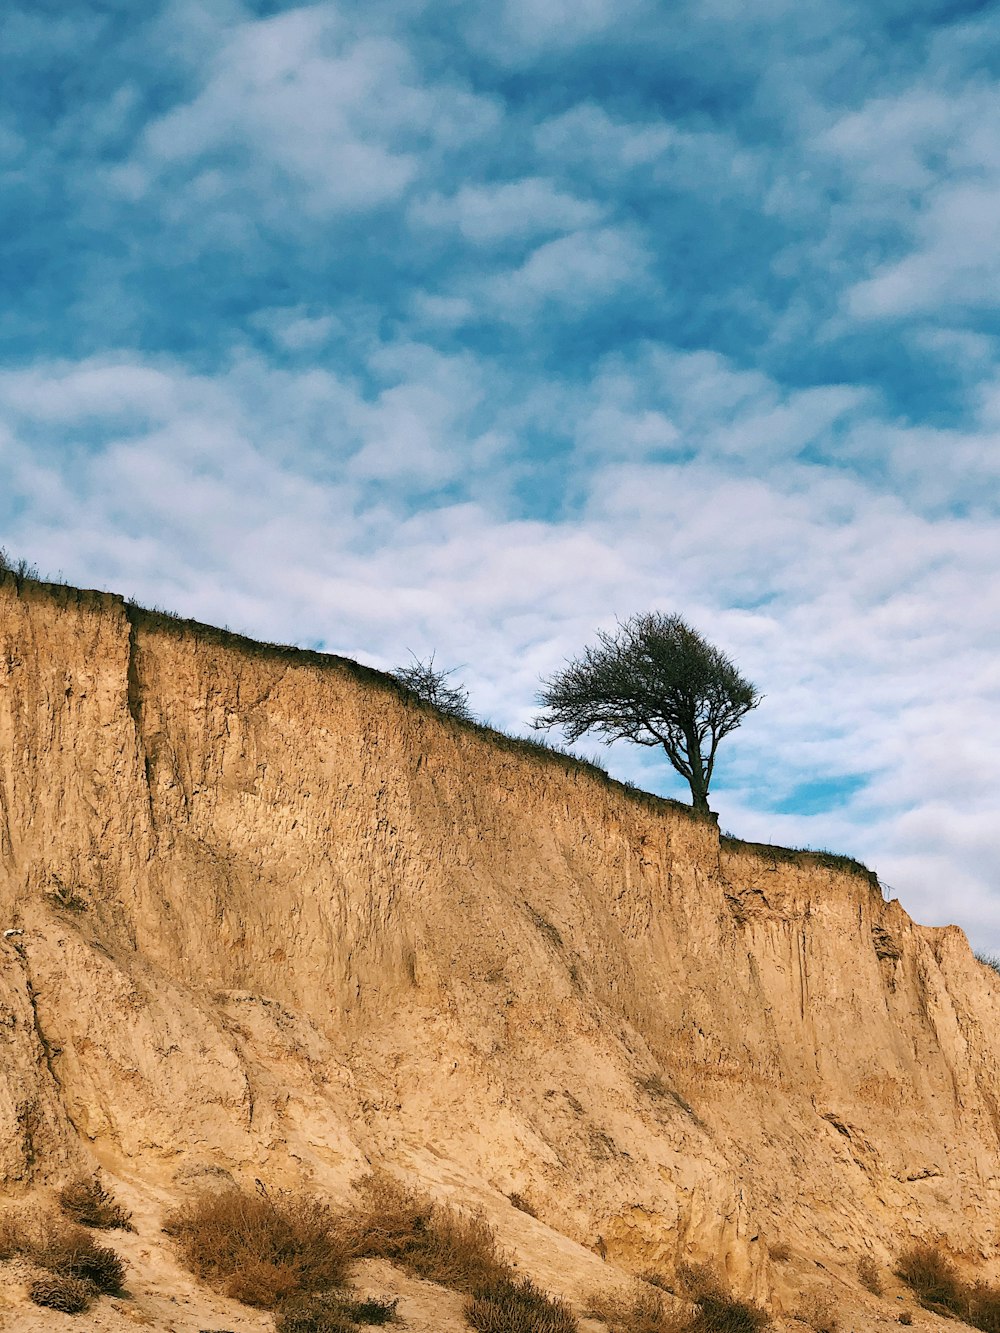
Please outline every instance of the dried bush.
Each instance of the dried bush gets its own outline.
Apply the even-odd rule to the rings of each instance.
[[[905,1251],[898,1257],[896,1275],[913,1290],[922,1305],[931,1309],[942,1309],[954,1314],[961,1315],[965,1304],[963,1284],[954,1265],[940,1250],[929,1244],[916,1244]]]
[[[348,1242],[352,1258],[386,1258],[422,1278],[465,1292],[507,1278],[510,1269],[498,1255],[494,1231],[482,1217],[462,1214],[407,1187],[383,1173],[372,1173],[356,1183],[362,1200],[347,1218]]]
[[[839,1322],[835,1307],[829,1299],[820,1295],[815,1294],[804,1297],[799,1309],[798,1318],[814,1330],[814,1333],[837,1333]]]
[[[857,1272],[859,1281],[868,1291],[877,1296],[881,1296],[883,1292],[883,1286],[879,1270],[873,1259],[869,1256],[864,1256],[858,1261]]]
[[[122,1289],[125,1273],[125,1262],[112,1248],[96,1244],[89,1231],[54,1214],[42,1214],[29,1222],[10,1212],[0,1219],[0,1259],[21,1255],[54,1277],[84,1282],[92,1296],[96,1292],[118,1293]]]
[[[791,1247],[785,1242],[778,1242],[768,1246],[769,1257],[772,1261],[779,1262],[787,1262],[791,1257]]]
[[[344,1333],[359,1326],[382,1326],[399,1321],[396,1312],[397,1301],[370,1297],[360,1300],[337,1294],[326,1293],[295,1297],[284,1304],[276,1317],[275,1333]]]
[[[569,1307],[559,1300],[549,1296],[527,1279],[518,1281],[505,1277],[475,1290],[465,1307],[465,1315],[470,1326],[479,1333],[578,1333],[578,1325]]]
[[[50,1274],[46,1274],[35,1279],[30,1285],[29,1296],[33,1303],[39,1306],[70,1314],[82,1313],[89,1308],[94,1290],[89,1283],[75,1277]]]
[[[339,1307],[314,1297],[299,1296],[285,1304],[275,1317],[275,1333],[356,1333],[356,1323]]]
[[[904,1311],[899,1315],[898,1322],[903,1325],[908,1326],[912,1325],[913,1321],[912,1316],[909,1311]]]
[[[768,1315],[758,1307],[734,1298],[724,1283],[706,1267],[686,1267],[679,1274],[684,1291],[700,1309],[689,1326],[690,1333],[757,1333],[769,1323]]]
[[[94,1291],[113,1294],[121,1291],[124,1283],[125,1261],[110,1247],[98,1245],[85,1229],[57,1218],[43,1220],[39,1237],[26,1252],[41,1267],[58,1276],[75,1278],[87,1282]]]
[[[537,1213],[530,1203],[520,1193],[514,1192],[507,1196],[509,1201],[514,1208],[534,1218],[537,1218]]]
[[[617,1293],[601,1293],[593,1295],[588,1302],[587,1314],[602,1320],[612,1333],[686,1333],[692,1322],[692,1316],[671,1311],[667,1308],[660,1290],[651,1290],[647,1287],[628,1295]]]
[[[133,1230],[130,1213],[118,1204],[96,1176],[90,1177],[79,1177],[70,1182],[58,1192],[58,1201],[62,1212],[72,1220],[83,1225],[100,1229],[110,1229]]]
[[[355,1324],[369,1326],[381,1326],[397,1321],[398,1317],[396,1313],[398,1299],[366,1297],[360,1300],[349,1299],[342,1303]]]
[[[344,1284],[349,1256],[342,1229],[332,1211],[319,1201],[297,1195],[262,1196],[235,1189],[215,1194],[203,1194],[168,1216],[163,1229],[176,1240],[182,1261],[197,1276],[224,1288],[236,1299],[270,1309],[294,1293],[321,1292]]]
[[[9,1211],[0,1214],[0,1262],[8,1260],[22,1252],[26,1242],[23,1221],[14,1213]]]
[[[224,1287],[226,1295],[243,1304],[262,1309],[273,1309],[287,1299],[303,1290],[300,1272],[289,1263],[262,1258],[250,1260],[230,1276]]]
[[[1000,1333],[1000,1288],[982,1283],[978,1283],[966,1291],[966,1310],[964,1316],[966,1322],[985,1333]]]

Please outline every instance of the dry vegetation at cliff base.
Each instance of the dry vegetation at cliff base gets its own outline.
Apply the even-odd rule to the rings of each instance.
[[[754,1305],[736,1299],[711,1271],[701,1267],[687,1267],[678,1274],[678,1295],[689,1303],[689,1309],[668,1305],[663,1293],[667,1284],[656,1275],[650,1275],[630,1294],[594,1294],[588,1303],[588,1313],[604,1322],[612,1333],[760,1333],[769,1323],[767,1313]]]
[[[395,1302],[377,1298],[358,1300],[345,1291],[350,1263],[367,1258],[383,1258],[418,1277],[441,1284],[468,1296],[466,1313],[472,1327],[487,1333],[574,1333],[576,1324],[567,1308],[516,1276],[497,1248],[494,1233],[483,1218],[444,1206],[378,1172],[358,1181],[358,1203],[341,1213],[314,1199],[300,1195],[252,1195],[236,1189],[199,1197],[167,1218],[164,1230],[175,1239],[181,1259],[192,1272],[245,1304],[275,1310],[278,1333],[337,1333],[359,1325],[391,1323],[395,1316]]]
[[[577,1333],[578,1323],[570,1307],[515,1270],[498,1248],[494,1231],[483,1218],[439,1203],[383,1173],[374,1173],[355,1183],[359,1197],[353,1207],[337,1212],[309,1196],[244,1192],[237,1189],[202,1195],[171,1215],[163,1228],[174,1238],[182,1261],[193,1273],[243,1303],[275,1311],[277,1333],[339,1333],[357,1326],[395,1321],[395,1302],[379,1298],[356,1299],[345,1290],[351,1262],[364,1259],[384,1259],[414,1276],[464,1294],[466,1321],[478,1333]],[[594,1296],[591,1311],[617,1333],[757,1333],[768,1323],[766,1313],[733,1298],[711,1274],[692,1269],[684,1277],[684,1295],[691,1301],[687,1312],[669,1308],[662,1292],[644,1283],[633,1299]]]
[[[925,1309],[944,1316],[956,1318],[984,1333],[1000,1333],[1000,1287],[980,1282],[969,1284],[963,1280],[955,1265],[940,1248],[927,1244],[918,1244],[907,1249],[898,1257],[896,1273],[914,1292]]]
[[[22,1259],[30,1270],[28,1293],[35,1305],[70,1314],[85,1312],[97,1296],[122,1292],[125,1275],[125,1262],[112,1247],[98,1244],[88,1230],[76,1219],[81,1213],[98,1219],[87,1224],[104,1229],[130,1229],[130,1218],[96,1180],[81,1179],[64,1188],[59,1197],[62,1214],[50,1210],[31,1216],[11,1211],[0,1217],[0,1260]]]

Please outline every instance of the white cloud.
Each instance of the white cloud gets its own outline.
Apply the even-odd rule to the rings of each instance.
[[[343,333],[343,322],[335,315],[328,313],[320,315],[311,313],[308,307],[300,306],[276,308],[258,312],[250,322],[268,334],[276,346],[291,352],[314,351],[327,343],[332,335]]]
[[[568,313],[585,311],[623,291],[647,284],[651,257],[642,239],[630,228],[622,226],[575,232],[541,244],[519,267],[485,279],[477,284],[479,292],[500,317],[515,323],[534,317],[541,307],[552,303]]]
[[[453,83],[425,86],[405,44],[388,38],[349,32],[331,4],[319,4],[228,26],[217,32],[219,47],[202,72],[200,91],[147,126],[137,159],[109,175],[108,181],[131,194],[178,174],[187,184],[172,191],[173,209],[180,217],[191,208],[239,211],[238,199],[253,196],[257,217],[266,217],[270,226],[296,227],[301,212],[318,219],[353,214],[396,202],[435,153],[458,147],[493,130],[498,116],[494,103]]]
[[[992,305],[1000,273],[1000,106],[997,85],[969,81],[957,91],[944,85],[910,88],[894,96],[875,98],[837,120],[815,137],[811,148],[840,162],[855,226],[876,218],[893,228],[899,237],[892,257],[877,257],[868,274],[845,293],[845,308],[853,318],[865,320],[944,312]]]
[[[465,25],[467,38],[473,47],[501,63],[517,67],[529,64],[544,54],[565,52],[597,39],[620,41],[626,45],[634,37],[636,26],[649,11],[648,0],[499,0],[498,4],[467,19]]]
[[[1000,176],[996,182],[987,184],[957,184],[941,189],[931,201],[915,227],[915,250],[901,260],[880,266],[871,277],[853,287],[847,295],[849,313],[858,318],[894,317],[959,308],[993,308],[1000,279]]]
[[[635,124],[614,119],[597,103],[585,102],[540,123],[534,131],[535,146],[540,155],[556,164],[587,165],[603,175],[656,163],[678,140],[678,131],[662,120]]]
[[[472,244],[491,246],[505,242],[529,240],[547,234],[578,230],[599,222],[605,210],[602,206],[557,189],[551,181],[535,177],[481,186],[463,186],[456,194],[449,196],[434,194],[415,202],[411,210],[412,219],[423,226],[453,229]]]

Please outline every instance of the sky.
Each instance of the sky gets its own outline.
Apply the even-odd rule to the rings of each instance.
[[[620,619],[647,609],[680,614],[734,659],[766,699],[722,745],[711,799],[725,829],[749,839],[826,848],[864,859],[919,922],[961,924],[976,949],[1000,952],[1000,524],[1000,17],[988,4],[928,0],[492,0],[326,0],[306,5],[230,0],[8,0],[0,33],[0,236],[0,544],[52,575],[264,638],[345,654],[386,670],[432,653],[467,687],[476,716],[519,733],[529,727],[539,683]],[[682,798],[687,788],[656,751],[584,740],[576,748],[624,779]]]

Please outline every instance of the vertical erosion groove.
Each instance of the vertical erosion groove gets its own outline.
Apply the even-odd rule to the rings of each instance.
[[[144,744],[142,721],[142,689],[138,664],[139,651],[135,610],[126,602],[124,608],[129,627],[127,671],[127,705],[134,725],[138,755],[142,762],[149,810],[150,824],[154,824],[154,811],[151,763]]]

